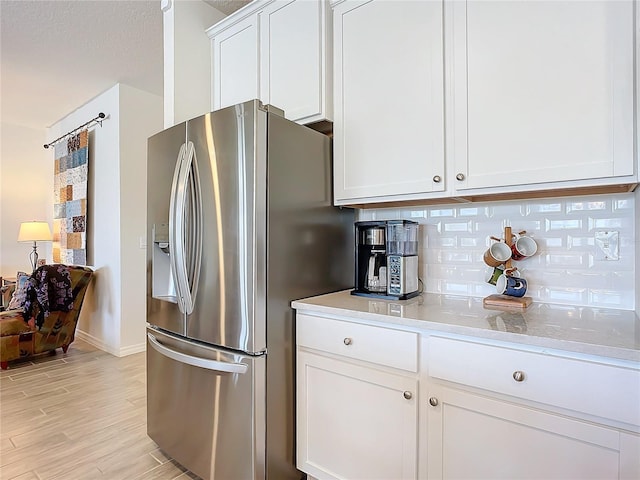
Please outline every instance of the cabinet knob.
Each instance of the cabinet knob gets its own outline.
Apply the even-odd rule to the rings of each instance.
[[[404,391],[403,394],[404,398],[408,400],[410,400],[412,397],[412,393],[409,391]]]
[[[440,183],[442,180],[441,176],[437,175],[436,174],[433,178],[433,182],[438,183]]]
[[[458,173],[455,178],[459,181],[463,181],[465,179],[465,175],[462,173]]]
[[[430,397],[429,400],[429,404],[434,407],[438,405],[438,399],[435,397]]]
[[[525,377],[525,376],[524,372],[520,371],[516,371],[513,373],[513,377],[515,381],[520,382],[524,381]]]
[[[348,346],[352,344],[352,338],[346,337],[345,339],[344,337],[343,343]]]

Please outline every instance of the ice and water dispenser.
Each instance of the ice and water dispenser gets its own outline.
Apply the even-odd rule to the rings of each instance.
[[[176,295],[175,287],[171,270],[171,264],[169,242],[169,224],[153,224],[152,235],[153,246],[152,255],[152,296],[159,299],[175,301]]]
[[[418,223],[406,220],[391,220],[387,221],[374,221],[356,222],[355,271],[355,288],[351,294],[402,300],[414,297],[419,294],[418,265]]]

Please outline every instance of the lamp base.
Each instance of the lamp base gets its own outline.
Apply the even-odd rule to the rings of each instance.
[[[29,256],[32,267],[32,271],[33,273],[37,269],[38,261],[37,245],[35,241],[34,242],[33,247],[33,251],[31,252]]]

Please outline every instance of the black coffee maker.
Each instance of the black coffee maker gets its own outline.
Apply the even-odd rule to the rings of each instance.
[[[401,300],[411,298],[419,294],[418,289],[417,222],[402,220],[390,221],[367,221],[355,223],[355,287],[351,294],[357,295]],[[407,236],[404,232],[411,226],[411,242],[406,241]],[[410,253],[405,249],[408,244],[412,247]]]

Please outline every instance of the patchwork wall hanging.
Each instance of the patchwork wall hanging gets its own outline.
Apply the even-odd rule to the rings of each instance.
[[[86,265],[86,249],[88,159],[88,131],[84,130],[55,145],[54,188],[53,252],[53,262],[73,265]]]

